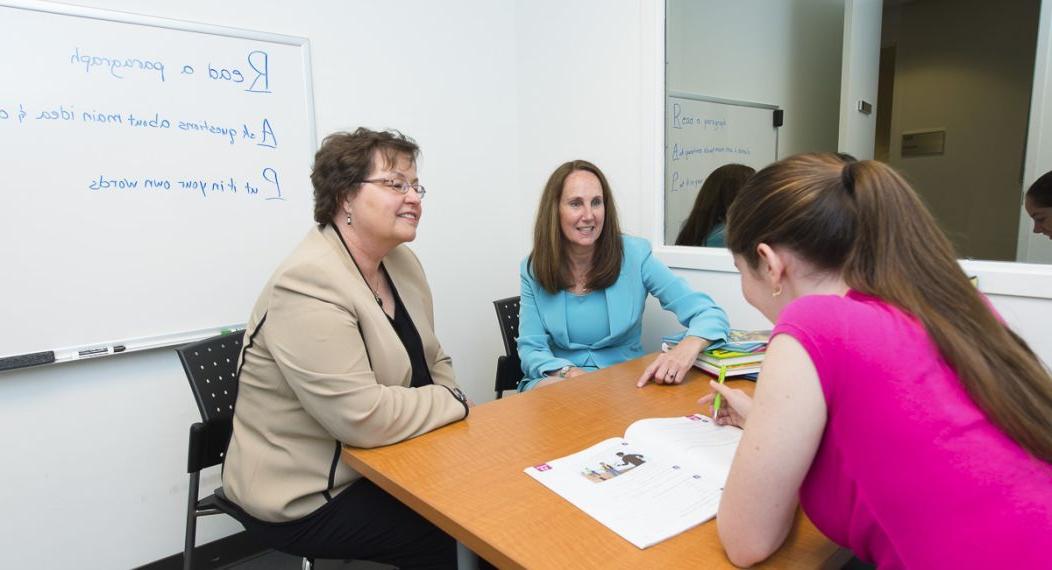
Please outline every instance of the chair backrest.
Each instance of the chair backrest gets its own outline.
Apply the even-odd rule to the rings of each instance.
[[[518,335],[519,317],[519,307],[520,297],[516,296],[494,301],[493,303],[495,307],[505,349],[506,355],[518,359],[517,352],[517,344],[516,339]]]
[[[517,342],[519,319],[519,304],[520,298],[516,296],[498,300],[494,302],[506,354],[498,357],[495,384],[496,398],[501,398],[503,391],[516,388],[523,376],[521,369],[521,363],[517,351]]]
[[[193,392],[202,418],[206,423],[218,419],[228,419],[232,417],[237,394],[237,367],[244,336],[244,329],[232,333],[220,335],[189,344],[176,349]]]
[[[237,368],[245,331],[241,330],[232,333],[217,336],[183,346],[176,349],[195,398],[203,422],[193,424],[190,429],[190,439],[188,459],[188,472],[192,473],[204,468],[222,463],[232,430],[232,418],[238,389]]]

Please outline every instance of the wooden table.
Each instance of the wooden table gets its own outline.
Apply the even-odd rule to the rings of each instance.
[[[523,394],[512,395],[473,408],[467,419],[397,445],[371,449],[344,448],[343,460],[479,555],[501,568],[671,568],[686,567],[733,568],[719,543],[715,519],[642,551],[522,472],[524,468],[577,452],[606,438],[620,436],[631,422],[643,418],[687,415],[701,410],[695,401],[709,391],[706,375],[694,370],[682,385],[635,387],[635,381],[655,355],[649,356]],[[772,568],[838,568],[851,557],[821,534],[801,513],[783,547],[763,565]],[[736,381],[729,383],[750,391],[752,382]]]

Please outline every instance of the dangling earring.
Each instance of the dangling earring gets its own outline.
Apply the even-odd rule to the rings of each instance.
[[[352,225],[352,219],[351,212],[348,211],[347,214],[346,223],[348,226]]]
[[[773,297],[777,297],[781,295],[782,293],[782,289],[781,285],[778,285],[776,289],[772,292],[771,296]]]

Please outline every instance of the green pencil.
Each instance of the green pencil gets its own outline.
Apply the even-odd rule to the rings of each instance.
[[[718,417],[718,412],[721,405],[721,395],[718,391],[713,404],[713,418]],[[722,385],[724,383],[726,375],[726,366],[721,366],[720,369],[717,382]]]

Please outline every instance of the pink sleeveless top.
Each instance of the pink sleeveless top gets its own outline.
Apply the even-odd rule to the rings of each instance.
[[[773,334],[789,334],[805,347],[818,372],[828,409],[828,421],[819,448],[799,493],[802,507],[818,528],[835,542],[853,550],[859,558],[886,568],[1052,568],[1052,466],[1032,456],[991,423],[966,393],[955,372],[944,362],[920,322],[882,300],[852,291],[845,296],[808,296],[796,300],[783,310]]]

